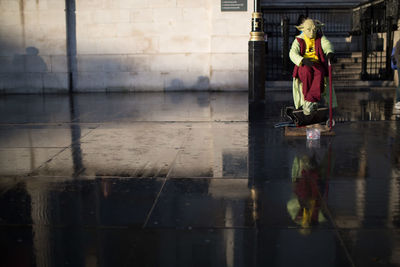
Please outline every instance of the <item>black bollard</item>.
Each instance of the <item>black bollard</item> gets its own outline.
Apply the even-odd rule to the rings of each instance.
[[[254,11],[252,15],[252,30],[250,34],[250,39],[248,44],[249,50],[249,66],[248,70],[249,78],[248,98],[249,104],[249,109],[248,118],[250,122],[262,121],[264,119],[265,101],[265,67],[264,69],[265,61],[265,45],[264,38],[262,12],[260,12],[260,4],[258,0],[254,0]]]
[[[264,102],[265,98],[265,70],[264,66],[265,62],[265,47],[263,27],[263,15],[260,11],[260,5],[259,1],[255,0],[254,3],[254,11],[252,14],[252,30],[250,34],[250,39],[248,44],[249,50],[249,67],[248,71],[249,77],[249,103],[254,102]]]

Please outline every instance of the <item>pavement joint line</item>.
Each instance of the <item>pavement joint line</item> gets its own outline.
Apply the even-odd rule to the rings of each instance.
[[[165,178],[159,192],[158,193],[150,210],[149,211],[145,221],[142,227],[143,229],[147,227],[148,222],[151,216],[154,209],[158,202],[158,200],[165,186],[165,185],[169,178],[169,176],[175,165],[175,163],[179,156],[183,150],[185,146],[185,145],[189,139],[191,134],[191,130],[192,128],[191,127],[187,129],[187,135],[186,137],[182,143],[172,162]]]
[[[72,141],[71,144],[68,146],[64,147],[57,153],[47,160],[45,161],[40,165],[36,168],[29,172],[27,175],[29,177],[36,176],[33,174],[45,165],[50,162],[59,155],[68,149],[71,149],[74,144]],[[85,136],[90,133],[94,130],[99,127],[99,126],[94,129],[93,129],[84,135]]]
[[[322,205],[323,205],[329,218],[333,226],[333,230],[339,241],[345,252],[346,256],[350,262],[352,267],[354,267],[356,266],[344,241],[339,231],[339,228],[335,222],[335,221],[331,212],[326,202],[326,199],[322,197],[320,192],[318,189],[318,193],[322,201]],[[330,181],[328,178],[326,182],[329,183]]]
[[[147,225],[153,211],[155,207],[158,202],[158,200],[165,186],[167,179],[164,179],[163,183],[156,197],[156,199],[155,199],[153,204],[148,213],[144,222],[142,226],[142,229],[145,229]]]
[[[46,164],[51,161],[56,157],[69,148],[71,146],[67,146],[62,149],[57,153],[47,160],[45,161],[40,165],[39,166],[28,173],[27,174],[26,176],[30,177],[34,176],[34,173],[41,168]]]

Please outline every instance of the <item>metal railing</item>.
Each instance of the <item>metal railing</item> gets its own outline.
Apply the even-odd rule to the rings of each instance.
[[[300,15],[316,19],[325,24],[323,31],[326,36],[348,36],[352,28],[352,22],[351,9],[345,8],[337,8],[333,9],[323,8],[290,8],[283,9],[275,8],[263,9],[264,30],[266,42],[266,59],[267,63],[265,68],[267,80],[284,80],[291,79],[291,73],[293,69],[293,64],[289,58],[289,52],[290,46],[294,39],[296,34],[296,30],[295,26]]]

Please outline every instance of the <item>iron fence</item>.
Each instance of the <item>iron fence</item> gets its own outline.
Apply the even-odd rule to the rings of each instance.
[[[284,80],[291,79],[291,73],[293,69],[293,64],[289,58],[289,48],[296,35],[296,26],[301,15],[318,20],[325,24],[323,31],[326,36],[348,36],[352,28],[352,13],[351,9],[345,8],[337,8],[333,9],[323,8],[288,8],[284,9],[272,8],[263,8],[263,12],[264,28],[266,44],[266,80]]]

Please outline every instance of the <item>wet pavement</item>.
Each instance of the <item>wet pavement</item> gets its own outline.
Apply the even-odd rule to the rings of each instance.
[[[291,92],[267,92],[267,103],[261,111],[248,110],[247,93],[193,93],[83,94],[70,97],[63,95],[17,95],[0,97],[0,266],[262,266],[400,266],[400,120],[393,110],[395,90],[366,90],[337,91],[339,107],[335,112],[335,137],[322,136],[320,140],[309,141],[304,137],[285,137],[282,128],[274,128],[275,123],[286,120],[282,117],[284,107],[291,104]],[[248,115],[256,115],[257,121],[248,123]]]

